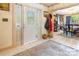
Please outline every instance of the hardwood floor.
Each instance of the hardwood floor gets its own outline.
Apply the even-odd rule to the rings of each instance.
[[[15,55],[16,56],[79,56],[79,51],[67,46],[61,44],[51,40],[50,40],[46,42],[42,44],[41,44],[38,46],[32,48],[24,51]]]

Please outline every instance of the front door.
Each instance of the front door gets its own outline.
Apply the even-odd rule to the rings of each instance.
[[[40,26],[41,20],[41,11],[35,8],[28,7],[24,7],[24,43],[29,43],[37,40],[40,39],[41,35],[41,24]]]

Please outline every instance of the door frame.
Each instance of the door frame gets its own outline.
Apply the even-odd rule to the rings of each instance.
[[[24,44],[22,43],[23,39],[22,41],[23,37],[23,33],[22,35],[23,31],[23,27],[22,29],[23,23],[22,18],[23,20],[22,14],[23,16],[22,11],[23,13],[22,9],[22,5],[17,3],[13,3],[12,6],[12,46],[15,47],[17,46],[17,42],[16,35],[17,37],[16,33],[16,29],[17,31],[16,26],[16,21],[15,10],[16,12],[15,6],[17,5],[21,6],[21,38],[20,42],[21,44],[20,45]]]
[[[27,7],[36,9],[41,11],[41,17],[40,22],[41,20],[40,25],[41,30],[40,28],[41,35],[40,33],[41,36],[42,34],[42,10],[37,8],[26,5],[27,6],[17,3],[13,3],[12,6],[12,46],[16,47],[17,45],[16,39],[17,41],[16,36],[16,24],[15,11],[15,7],[13,7],[17,5],[21,6],[21,38],[20,42],[21,40],[21,45],[24,45],[24,7]]]

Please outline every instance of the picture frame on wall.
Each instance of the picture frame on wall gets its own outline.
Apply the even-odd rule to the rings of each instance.
[[[10,9],[9,7],[10,7],[9,3],[0,3],[0,10],[7,11],[11,10]]]

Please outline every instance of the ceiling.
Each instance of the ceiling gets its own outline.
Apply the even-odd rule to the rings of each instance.
[[[41,4],[48,7],[55,12],[53,13],[55,14],[59,14],[63,15],[66,14],[70,14],[79,13],[79,3],[39,3]]]
[[[55,11],[54,14],[64,14],[62,15],[66,14],[70,14],[79,13],[79,5],[78,5],[76,6],[75,6],[68,8]]]
[[[59,3],[40,3],[43,5],[47,7],[53,6]]]

